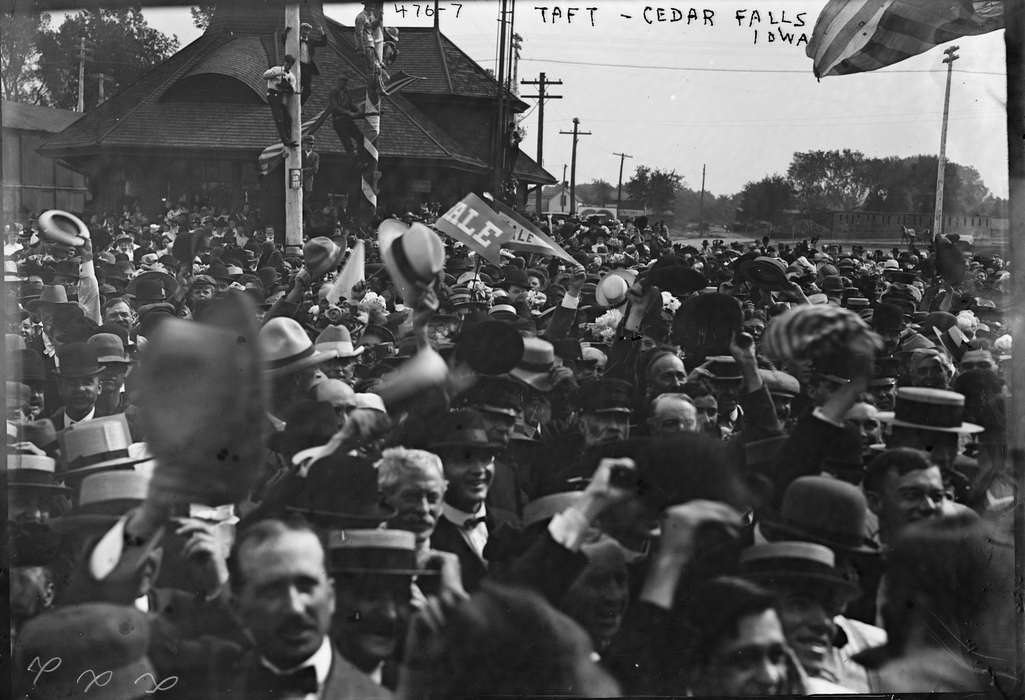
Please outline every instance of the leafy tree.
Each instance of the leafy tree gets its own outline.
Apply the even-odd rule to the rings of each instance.
[[[631,179],[625,187],[632,201],[643,203],[645,208],[660,213],[672,207],[678,193],[683,185],[683,178],[675,170],[669,171],[654,169],[642,165],[637,167]]]
[[[39,78],[38,53],[36,43],[37,33],[49,30],[50,16],[46,14],[19,13],[12,14],[4,13],[0,33],[0,79],[3,99],[25,103],[46,103],[46,94],[43,85]]]
[[[786,176],[792,185],[800,206],[806,210],[848,210],[860,206],[869,191],[864,178],[865,158],[861,152],[845,150],[795,152]]]
[[[589,183],[576,185],[576,195],[584,202],[590,204],[605,204],[615,201],[615,188],[609,183],[601,179],[597,179]]]
[[[103,74],[111,78],[114,89],[134,82],[143,72],[172,55],[178,48],[177,36],[168,37],[158,30],[149,27],[139,8],[113,10],[83,11],[68,17],[58,29],[41,31],[38,36],[37,45],[40,56],[39,63],[40,77],[52,99],[52,106],[73,109],[77,105],[79,56],[81,43],[84,38],[87,51],[85,75]],[[86,79],[85,103],[90,106],[97,103],[99,87],[98,81]]]
[[[767,221],[774,224],[782,224],[784,217],[784,210],[792,208],[795,198],[794,188],[789,180],[777,174],[755,182],[750,182],[745,185],[739,196],[736,216],[738,221],[751,223],[761,221]]]
[[[216,5],[204,5],[194,6],[190,8],[190,12],[194,25],[199,29],[204,30],[208,27],[216,9]]]

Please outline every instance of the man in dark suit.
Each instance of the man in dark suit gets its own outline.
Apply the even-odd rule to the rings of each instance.
[[[246,627],[256,648],[243,657],[236,667],[219,670],[216,690],[208,697],[263,698],[303,698],[307,700],[330,700],[346,698],[390,698],[391,694],[373,682],[339,654],[327,635],[335,609],[334,581],[328,577],[324,549],[318,536],[305,524],[272,519],[259,522],[241,533],[233,551],[230,579],[235,596],[233,604],[241,623]]]
[[[494,456],[501,446],[488,439],[485,423],[477,410],[465,409],[452,412],[444,418],[442,429],[437,433],[441,439],[431,445],[431,450],[441,457],[448,485],[442,514],[430,539],[432,549],[454,553],[459,558],[464,588],[471,593],[477,590],[489,567],[484,555],[489,538],[501,527],[515,527],[518,523],[514,513],[484,504],[494,477]]]
[[[100,375],[104,368],[99,364],[97,346],[88,343],[74,342],[58,348],[57,359],[58,389],[64,405],[49,417],[56,430],[60,431],[73,424],[93,419],[96,415],[96,404],[100,390]]]

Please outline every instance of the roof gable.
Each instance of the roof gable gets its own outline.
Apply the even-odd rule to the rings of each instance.
[[[2,104],[2,124],[3,128],[54,133],[62,131],[83,116],[82,113],[69,110],[57,109],[36,105],[25,104],[4,100]]]

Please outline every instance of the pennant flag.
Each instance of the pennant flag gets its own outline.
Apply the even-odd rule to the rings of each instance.
[[[365,281],[365,248],[363,240],[358,240],[351,250],[348,258],[337,278],[332,284],[326,298],[332,304],[337,304],[340,298],[352,299],[352,288],[358,284]]]
[[[258,158],[258,164],[260,175],[266,175],[277,166],[278,161],[283,161],[287,156],[286,148],[282,143],[277,142],[263,149]],[[316,131],[322,123],[324,111],[322,111],[313,118],[302,124],[301,131],[303,137]]]
[[[500,248],[509,236],[506,223],[487,203],[471,192],[435,222],[436,229],[466,246],[497,266],[501,263]]]
[[[503,242],[503,247],[512,250],[549,256],[558,257],[571,263],[576,267],[582,267],[579,262],[575,259],[554,240],[543,232],[528,219],[511,207],[497,200],[489,200],[489,203],[507,224],[510,234],[509,238]]]
[[[962,36],[977,35],[1004,28],[1003,0],[829,0],[818,18],[805,54],[814,61],[813,71],[817,78],[876,70],[899,62]]]
[[[408,86],[417,80],[425,79],[417,76],[412,76],[403,71],[397,71],[389,77],[382,87],[382,93],[385,95],[392,95]]]

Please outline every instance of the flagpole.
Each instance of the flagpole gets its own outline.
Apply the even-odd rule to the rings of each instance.
[[[302,150],[300,146],[286,147],[285,184],[285,254],[301,254],[303,242]],[[285,24],[289,31],[286,36],[286,53],[296,57],[292,70],[294,74],[296,87],[301,85],[299,50],[300,7],[296,2],[285,7]],[[301,142],[302,115],[300,94],[298,90],[288,97],[288,106],[292,122],[291,140],[296,143]]]
[[[1012,299],[1010,321],[1013,335],[1010,380],[1011,395],[1010,418],[1007,431],[1008,451],[1013,468],[1016,491],[1014,510],[1015,573],[1016,595],[1020,596],[1025,585],[1025,320],[1021,311],[1025,306],[1025,181],[1025,84],[1025,0],[1008,0],[1004,7],[1006,25],[1005,38],[1009,196],[1009,214],[1008,257],[1011,262]],[[1025,611],[1020,604],[1016,606],[1017,663],[1016,674],[1019,684],[1025,680]]]

